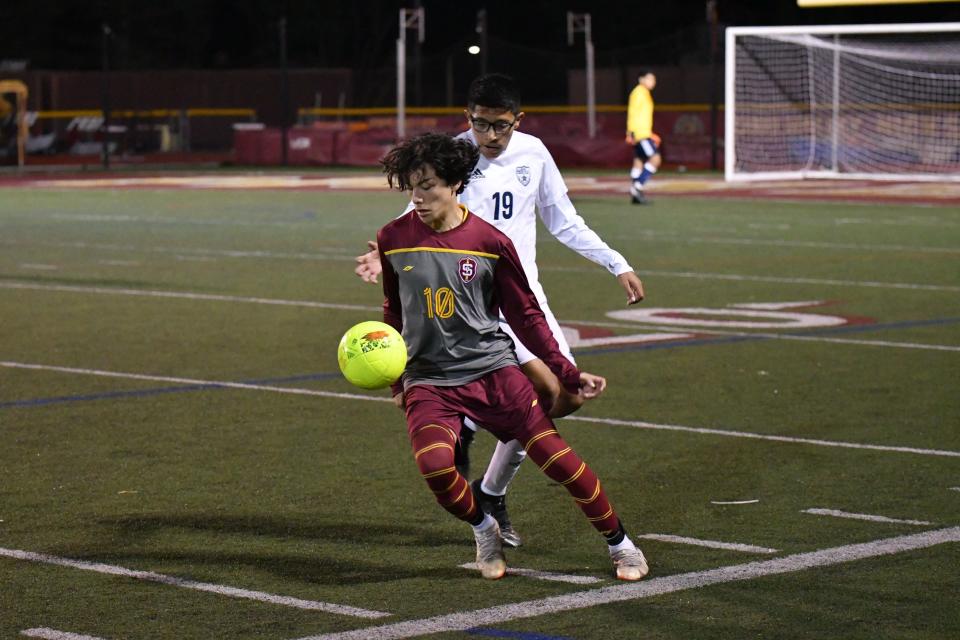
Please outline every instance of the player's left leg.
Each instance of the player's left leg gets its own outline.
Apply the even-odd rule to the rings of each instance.
[[[550,421],[546,420],[524,444],[529,456],[547,476],[567,489],[589,521],[605,537],[617,578],[624,580],[639,580],[648,573],[648,566],[642,553],[627,536],[622,523],[608,499],[598,478],[580,457],[559,435]]]
[[[516,548],[522,544],[522,538],[513,526],[507,510],[506,495],[510,484],[518,472],[521,464],[527,456],[521,443],[513,442],[498,442],[481,482],[473,482],[474,492],[482,509],[496,518],[500,526],[503,544]],[[583,403],[583,396],[567,392],[547,365],[524,346],[506,323],[501,323],[501,327],[514,341],[520,368],[533,385],[541,405],[551,418],[559,418],[576,411]],[[561,327],[545,301],[541,307],[548,325],[561,351],[571,362],[575,362],[571,350]],[[469,461],[466,447],[462,446],[458,448],[458,468],[464,458],[469,466]],[[465,428],[461,433],[461,443],[473,441],[464,438],[468,433]],[[469,427],[476,424],[468,418],[463,421]]]

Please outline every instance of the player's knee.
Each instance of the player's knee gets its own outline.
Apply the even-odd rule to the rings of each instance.
[[[418,468],[424,477],[430,477],[442,473],[444,470],[454,468],[454,446],[450,435],[440,430],[427,428],[416,431],[412,441],[412,446],[415,459]]]
[[[548,415],[553,419],[561,418],[576,411],[583,405],[585,400],[583,396],[579,394],[573,394],[561,389],[556,400],[549,410]]]

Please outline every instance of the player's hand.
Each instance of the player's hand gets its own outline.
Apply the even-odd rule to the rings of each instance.
[[[396,407],[401,410],[405,410],[405,394],[402,390],[401,392],[393,396],[393,401]]]
[[[606,381],[603,377],[593,374],[585,372],[580,372],[580,394],[586,399],[593,399],[602,394],[606,387]]]
[[[630,133],[626,135],[625,140],[626,143],[631,145],[635,145],[636,143],[634,136],[632,133]]]
[[[635,304],[643,300],[645,296],[643,285],[636,273],[632,271],[628,271],[617,276],[618,281],[627,293],[627,305]]]
[[[378,276],[382,271],[382,266],[379,259],[378,244],[374,241],[368,241],[367,244],[369,249],[367,253],[356,257],[355,260],[358,264],[355,270],[355,274],[365,282],[376,284]]]

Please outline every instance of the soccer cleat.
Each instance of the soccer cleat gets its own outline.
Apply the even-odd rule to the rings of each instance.
[[[482,480],[478,478],[471,483],[471,488],[478,504],[484,512],[494,517],[498,522],[500,533],[500,538],[503,544],[514,549],[522,545],[522,539],[511,524],[507,511],[505,496],[492,496],[482,491],[481,484]]]
[[[474,531],[477,546],[476,561],[477,567],[481,572],[483,578],[494,580],[502,578],[506,571],[506,562],[500,538],[499,526],[495,524],[485,531],[481,532]]]
[[[637,581],[644,577],[649,571],[647,563],[643,554],[639,549],[634,548],[632,549],[626,549],[610,554],[615,568],[616,577],[621,580],[632,581]]]
[[[469,478],[470,465],[469,450],[475,436],[475,432],[470,428],[463,426],[460,431],[460,436],[455,446],[454,455],[454,460],[457,471],[466,478]]]
[[[632,185],[630,189],[631,203],[640,205],[649,203],[645,196],[643,189]]]

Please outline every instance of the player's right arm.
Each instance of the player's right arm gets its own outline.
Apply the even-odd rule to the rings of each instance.
[[[365,282],[376,285],[378,276],[382,271],[382,266],[378,249],[378,243],[374,241],[367,241],[368,251],[354,259],[358,263],[355,269],[355,274]]]
[[[378,249],[378,245],[376,241],[367,241],[368,251],[360,256],[356,256],[355,260],[357,264],[355,268],[355,274],[365,282],[376,285],[378,277],[382,272],[382,266]],[[400,217],[410,211],[414,206],[410,203]]]
[[[384,257],[379,248],[382,244],[383,236],[383,229],[378,234],[376,242],[369,242],[375,255],[378,267],[383,267],[383,282],[382,286],[384,294],[383,311],[383,321],[391,326],[402,334],[403,322],[402,309],[399,292],[399,281],[395,271]],[[405,406],[405,395],[401,378],[391,386],[394,404],[402,410]]]

